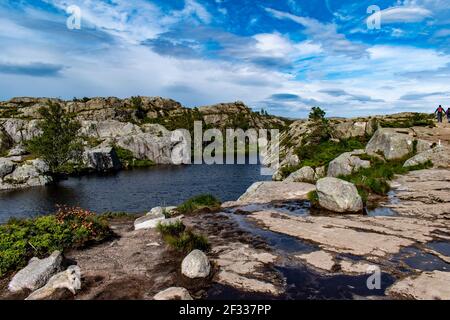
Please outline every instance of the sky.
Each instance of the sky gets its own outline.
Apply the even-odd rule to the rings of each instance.
[[[242,101],[255,110],[263,108],[272,114],[296,118],[305,117],[312,106],[320,106],[331,116],[357,116],[403,112],[433,112],[439,103],[448,108],[450,100],[450,0],[381,0],[359,1],[335,0],[264,0],[260,1],[238,0],[60,0],[0,0],[0,100],[6,100],[17,96],[58,97],[69,100],[75,97],[115,96],[122,98],[132,96],[160,96],[174,99],[189,107],[225,102]],[[79,16],[80,28],[75,25]]]

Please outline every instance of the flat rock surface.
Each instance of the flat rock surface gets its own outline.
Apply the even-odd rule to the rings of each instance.
[[[450,300],[450,272],[434,271],[432,272],[425,272],[417,276],[411,276],[399,281],[391,287],[390,287],[388,291],[390,295],[400,298],[427,300]]]
[[[307,200],[307,194],[311,191],[315,190],[315,186],[313,184],[296,182],[279,182],[269,181],[267,182],[255,182],[237,201],[231,202],[227,202],[222,205],[223,208],[247,204],[269,203],[275,201],[303,200]]]

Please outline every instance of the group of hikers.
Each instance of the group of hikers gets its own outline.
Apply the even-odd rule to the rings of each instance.
[[[447,119],[450,124],[450,108],[446,109],[448,110],[446,112],[443,107],[440,104],[439,107],[436,109],[435,114],[437,115],[437,119],[438,123],[442,123],[442,120],[445,115],[447,116]]]

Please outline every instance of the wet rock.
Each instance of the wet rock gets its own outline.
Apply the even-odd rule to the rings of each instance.
[[[284,180],[287,182],[301,182],[314,183],[315,181],[316,174],[313,168],[309,167],[310,166],[305,166],[289,175],[290,176]]]
[[[450,300],[450,272],[434,271],[432,272],[425,272],[417,276],[411,276],[397,282],[387,290],[387,294],[396,297],[409,299],[428,300]]]
[[[62,255],[59,251],[55,251],[48,257],[44,259],[39,259],[35,257],[31,259],[28,265],[17,273],[12,279],[7,288],[12,292],[17,292],[26,289],[32,290],[33,291],[45,285],[50,278],[61,269]]]
[[[315,243],[328,252],[347,253],[365,257],[384,257],[389,254],[398,253],[400,249],[418,243],[426,243],[433,240],[436,232],[444,232],[448,226],[443,222],[424,221],[420,219],[412,219],[408,217],[366,217],[357,215],[347,216],[322,216],[296,217],[272,211],[261,211],[251,214],[250,218],[272,231],[284,234]]]
[[[316,185],[320,206],[328,210],[341,213],[350,212],[360,212],[363,208],[362,200],[356,188],[353,184],[346,181],[331,177],[327,177],[319,180]]]
[[[0,179],[9,174],[14,170],[15,166],[14,162],[6,158],[0,158]]]
[[[70,291],[74,296],[77,291],[81,289],[81,269],[77,266],[73,265],[68,267],[68,269],[57,274],[51,277],[45,286],[35,291],[28,296],[25,300],[45,300],[51,298],[58,289],[66,289]]]
[[[365,160],[361,160],[358,156],[364,153],[364,150],[354,150],[354,151],[341,154],[340,156],[330,162],[328,168],[327,176],[332,177],[336,177],[349,175],[357,171],[362,168],[366,168],[370,167],[370,161]]]
[[[252,292],[269,293],[275,295],[281,293],[280,284],[280,280],[268,268],[276,261],[277,256],[265,251],[252,248],[248,245],[240,243],[234,242],[226,245],[214,247],[213,252],[217,257],[214,261],[220,269],[220,271],[215,278],[215,281],[224,285],[231,286],[243,291]]]
[[[422,140],[417,140],[410,129],[405,129],[379,128],[375,133],[367,145],[365,150],[368,155],[375,155],[381,153],[387,160],[399,159],[406,156],[414,151],[414,141],[417,141],[416,148],[418,152],[425,151],[431,147],[432,143]]]
[[[246,204],[269,203],[273,201],[302,200],[307,200],[307,194],[315,189],[314,185],[306,183],[286,182],[285,181],[281,182],[268,181],[266,182],[257,182],[250,186],[247,190],[237,201],[224,203],[221,207],[231,207]]]
[[[153,299],[156,300],[193,300],[187,289],[180,287],[172,287],[162,291],[155,295]]]
[[[336,264],[333,255],[327,252],[323,251],[316,251],[311,253],[295,256],[298,258],[315,267],[319,269],[324,270],[331,272]]]
[[[119,159],[113,147],[99,147],[101,148],[90,149],[86,150],[83,155],[86,167],[94,170],[100,172],[104,172],[117,170],[121,168],[121,164]]]
[[[181,267],[182,270],[182,274],[191,279],[198,278],[204,278],[209,276],[211,269],[210,264],[208,258],[202,251],[198,250],[194,250],[183,259]]]
[[[408,160],[404,163],[404,167],[409,167],[418,165],[426,163],[427,161],[431,161],[433,163],[433,167],[438,168],[450,168],[450,149],[446,147],[442,146],[438,146],[434,148],[417,154]]]

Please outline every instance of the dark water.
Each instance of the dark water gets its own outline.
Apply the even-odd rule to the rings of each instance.
[[[69,179],[61,182],[56,186],[39,187],[22,190],[0,192],[0,223],[7,221],[11,217],[24,218],[54,212],[56,204],[79,206],[99,213],[109,211],[117,212],[124,211],[132,213],[142,213],[147,212],[153,207],[163,205],[177,205],[189,198],[198,194],[207,193],[214,195],[224,201],[236,200],[253,182],[267,180],[271,180],[270,176],[260,176],[260,166],[256,165],[192,165],[190,166],[160,166],[147,169],[124,171],[111,175],[93,175]]]

